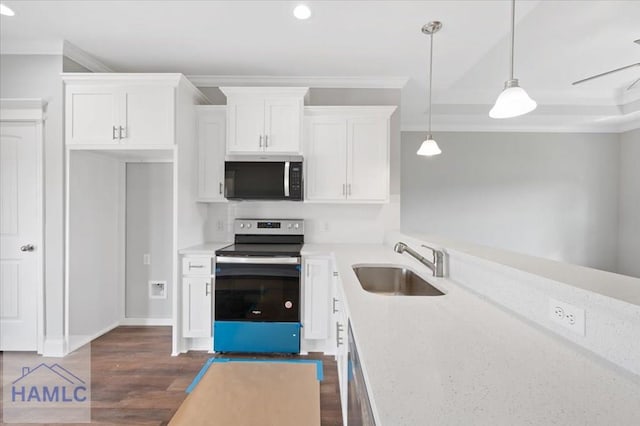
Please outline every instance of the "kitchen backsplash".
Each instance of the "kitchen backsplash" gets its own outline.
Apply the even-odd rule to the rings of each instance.
[[[255,202],[251,201],[210,204],[208,208],[208,219],[205,225],[205,241],[230,241],[233,237],[231,226],[234,218],[301,218],[305,220],[305,241],[311,243],[383,243],[385,231],[400,229],[400,199],[398,194],[392,194],[389,204],[323,204],[292,202]]]

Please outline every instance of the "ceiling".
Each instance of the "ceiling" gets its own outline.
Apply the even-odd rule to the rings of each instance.
[[[570,85],[574,80],[640,61],[640,45],[632,42],[640,38],[640,0],[616,1],[575,0],[563,1],[517,0],[516,77],[540,106],[530,115],[508,120],[491,120],[486,115],[508,76],[510,1],[307,1],[314,15],[307,21],[294,20],[291,12],[297,1],[30,1],[2,0],[16,12],[15,18],[1,17],[0,50],[4,53],[43,53],[51,43],[67,40],[117,72],[179,72],[189,75],[253,77],[246,82],[290,81],[304,86],[305,79],[314,83],[380,87],[403,86],[401,111],[403,130],[421,130],[426,127],[428,50],[428,39],[419,30],[429,20],[442,20],[443,28],[434,38],[434,130],[496,130],[621,131],[640,126],[640,84],[628,92],[623,89],[640,76],[640,67],[577,86]]]

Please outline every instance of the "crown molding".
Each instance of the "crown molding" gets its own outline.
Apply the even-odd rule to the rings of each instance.
[[[106,73],[113,72],[115,71],[90,54],[71,43],[65,40],[63,42],[62,51],[63,55],[91,71],[98,73]]]
[[[392,105],[384,106],[350,106],[304,106],[304,116],[323,116],[332,115],[343,116],[347,115],[351,116],[366,115],[368,116],[373,114],[386,117],[390,117],[397,109],[397,106]]]
[[[334,77],[312,76],[243,76],[221,75],[188,75],[187,77],[195,86],[200,87],[243,86],[300,86],[318,88],[368,88],[391,89],[401,89],[408,83],[408,77],[361,76],[338,76]]]

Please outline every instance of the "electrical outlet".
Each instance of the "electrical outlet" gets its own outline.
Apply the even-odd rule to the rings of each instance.
[[[146,265],[150,265],[151,261],[150,258],[150,254],[144,254],[143,257],[143,264]]]
[[[552,322],[568,329],[577,334],[584,336],[586,332],[585,325],[585,310],[577,307],[568,303],[551,298],[549,301],[549,317]]]
[[[225,227],[224,225],[224,221],[222,220],[218,220],[217,223],[217,231],[224,231]]]

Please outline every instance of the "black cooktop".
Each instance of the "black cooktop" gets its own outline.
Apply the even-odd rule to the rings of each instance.
[[[299,256],[302,248],[302,244],[270,244],[266,243],[256,244],[249,244],[239,243],[227,246],[216,251],[216,255],[227,256]]]

